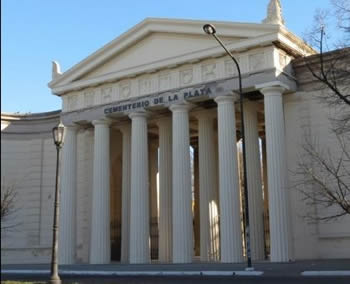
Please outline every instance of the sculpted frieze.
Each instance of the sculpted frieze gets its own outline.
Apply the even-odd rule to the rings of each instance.
[[[279,53],[279,64],[281,68],[284,68],[287,64],[287,56],[285,54]]]
[[[75,109],[77,106],[77,102],[78,98],[77,96],[73,94],[74,95],[69,95],[68,98],[68,104],[70,109]]]
[[[93,106],[94,104],[95,94],[95,90],[91,89],[93,90],[90,90],[84,91],[84,105],[87,107]]]
[[[191,84],[193,80],[193,68],[190,68],[180,71],[180,82],[181,86],[183,86]]]
[[[131,84],[130,80],[122,82],[120,84],[120,98],[122,99],[126,99],[130,97],[131,95]]]
[[[113,90],[112,86],[107,86],[105,87],[101,87],[101,103],[107,103],[112,101],[112,96]]]
[[[159,75],[159,91],[163,91],[167,89],[168,89],[171,84],[171,77],[170,73],[164,73]]]
[[[202,80],[205,81],[210,81],[216,79],[216,63],[210,63],[208,64],[202,65]]]
[[[225,60],[225,74],[227,77],[234,76],[238,74],[237,68],[234,63],[231,59],[227,59],[229,60]],[[240,63],[240,58],[237,58],[238,63]]]
[[[139,79],[139,93],[140,95],[144,95],[148,93],[151,93],[152,89],[152,82],[150,78],[143,78]]]
[[[250,72],[252,72],[263,69],[265,65],[265,58],[264,53],[257,53],[255,54],[251,54],[249,57],[249,66]]]

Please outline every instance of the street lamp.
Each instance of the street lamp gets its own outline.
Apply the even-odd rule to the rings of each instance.
[[[242,140],[243,162],[243,182],[244,188],[245,208],[245,222],[246,242],[247,268],[249,270],[254,269],[252,268],[251,257],[250,241],[249,218],[248,194],[247,185],[247,181],[246,158],[246,149],[245,140],[244,123],[243,102],[242,81],[240,67],[237,61],[216,34],[216,30],[214,26],[210,24],[205,24],[203,27],[204,32],[208,34],[208,35],[212,35],[223,48],[233,61],[236,66],[238,71],[239,87],[240,102],[241,116],[241,134]]]
[[[52,129],[53,139],[56,146],[57,155],[56,162],[56,172],[55,193],[54,208],[53,231],[52,253],[51,264],[51,269],[50,282],[48,283],[55,284],[61,284],[61,280],[58,274],[58,255],[57,257],[58,249],[58,235],[59,213],[59,202],[60,192],[58,187],[59,179],[59,153],[63,143],[63,139],[64,127],[62,123],[60,123]]]

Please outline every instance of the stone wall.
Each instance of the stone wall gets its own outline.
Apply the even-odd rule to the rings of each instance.
[[[11,227],[1,231],[1,253],[2,263],[44,263],[49,262],[52,236],[53,207],[55,183],[56,152],[51,133],[52,126],[59,122],[59,112],[34,115],[12,115],[2,114],[1,151],[1,168],[2,186],[13,186],[16,194],[13,212],[2,225]]]
[[[291,219],[293,230],[293,247],[295,259],[303,259],[312,258],[316,259],[329,258],[348,258],[350,254],[350,215],[328,222],[314,222],[306,221],[304,217],[307,211],[312,210],[320,215],[335,209],[329,208],[325,209],[318,206],[309,207],[302,199],[303,195],[292,187],[296,180],[295,171],[296,171],[298,162],[307,157],[303,148],[308,139],[320,150],[322,150],[333,158],[337,159],[340,151],[339,145],[332,130],[330,118],[337,114],[337,110],[326,105],[319,99],[321,95],[325,96],[329,95],[331,91],[314,79],[308,69],[307,64],[316,71],[319,60],[318,55],[306,59],[302,58],[294,61],[293,66],[298,82],[298,92],[292,94],[286,95],[284,99],[285,121],[286,126],[287,156],[289,175],[289,181],[290,187],[289,191],[291,208]],[[341,63],[350,62],[350,48],[332,53],[325,54],[325,62],[331,62],[335,58],[342,57]]]

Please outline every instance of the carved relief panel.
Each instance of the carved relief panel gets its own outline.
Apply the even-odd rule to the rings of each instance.
[[[87,107],[93,106],[95,101],[95,90],[86,90],[88,91],[84,91],[84,106]]]
[[[259,52],[261,53],[257,53],[249,55],[249,71],[252,72],[263,69],[265,66],[265,57],[263,52]]]
[[[187,68],[189,69],[181,70],[180,73],[180,84],[181,86],[190,85],[193,81],[193,69],[191,68]]]
[[[112,101],[113,89],[113,87],[111,86],[104,86],[106,87],[101,87],[100,91],[101,97],[101,103],[103,104],[108,103]]]
[[[215,80],[217,76],[216,71],[216,62],[212,63],[203,64],[201,69],[202,81],[210,81]]]
[[[69,110],[73,110],[77,108],[77,103],[78,99],[77,94],[74,94],[74,93],[68,96],[68,108]]]
[[[126,99],[130,97],[131,95],[131,83],[129,80],[127,81],[120,82],[119,86],[120,90],[120,99]]]
[[[148,75],[147,77],[141,78],[138,80],[139,86],[139,95],[144,95],[152,92],[152,82],[150,77]]]
[[[166,72],[168,73],[163,73],[159,75],[159,81],[158,79],[159,85],[159,91],[163,91],[170,88],[171,86],[171,78],[170,73]]]
[[[238,71],[236,66],[232,59],[229,59],[225,60],[225,76],[230,77],[238,75]],[[236,59],[238,62],[241,68],[240,60],[241,62],[241,59],[236,57]]]

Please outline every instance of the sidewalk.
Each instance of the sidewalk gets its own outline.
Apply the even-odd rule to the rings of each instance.
[[[253,263],[254,271],[246,271],[246,263],[234,264],[208,263],[174,264],[160,264],[156,263],[148,264],[125,264],[115,263],[103,265],[78,264],[74,265],[63,265],[59,266],[59,272],[62,275],[79,276],[143,276],[147,275],[152,276],[197,276],[201,275],[208,276],[230,276],[234,275],[239,276],[281,277],[320,276],[350,276],[350,259],[340,259],[338,260],[308,260],[285,263],[272,263],[267,261],[257,262]],[[21,265],[1,265],[1,275],[40,275],[49,274],[50,264],[38,264],[36,265],[25,264]]]

